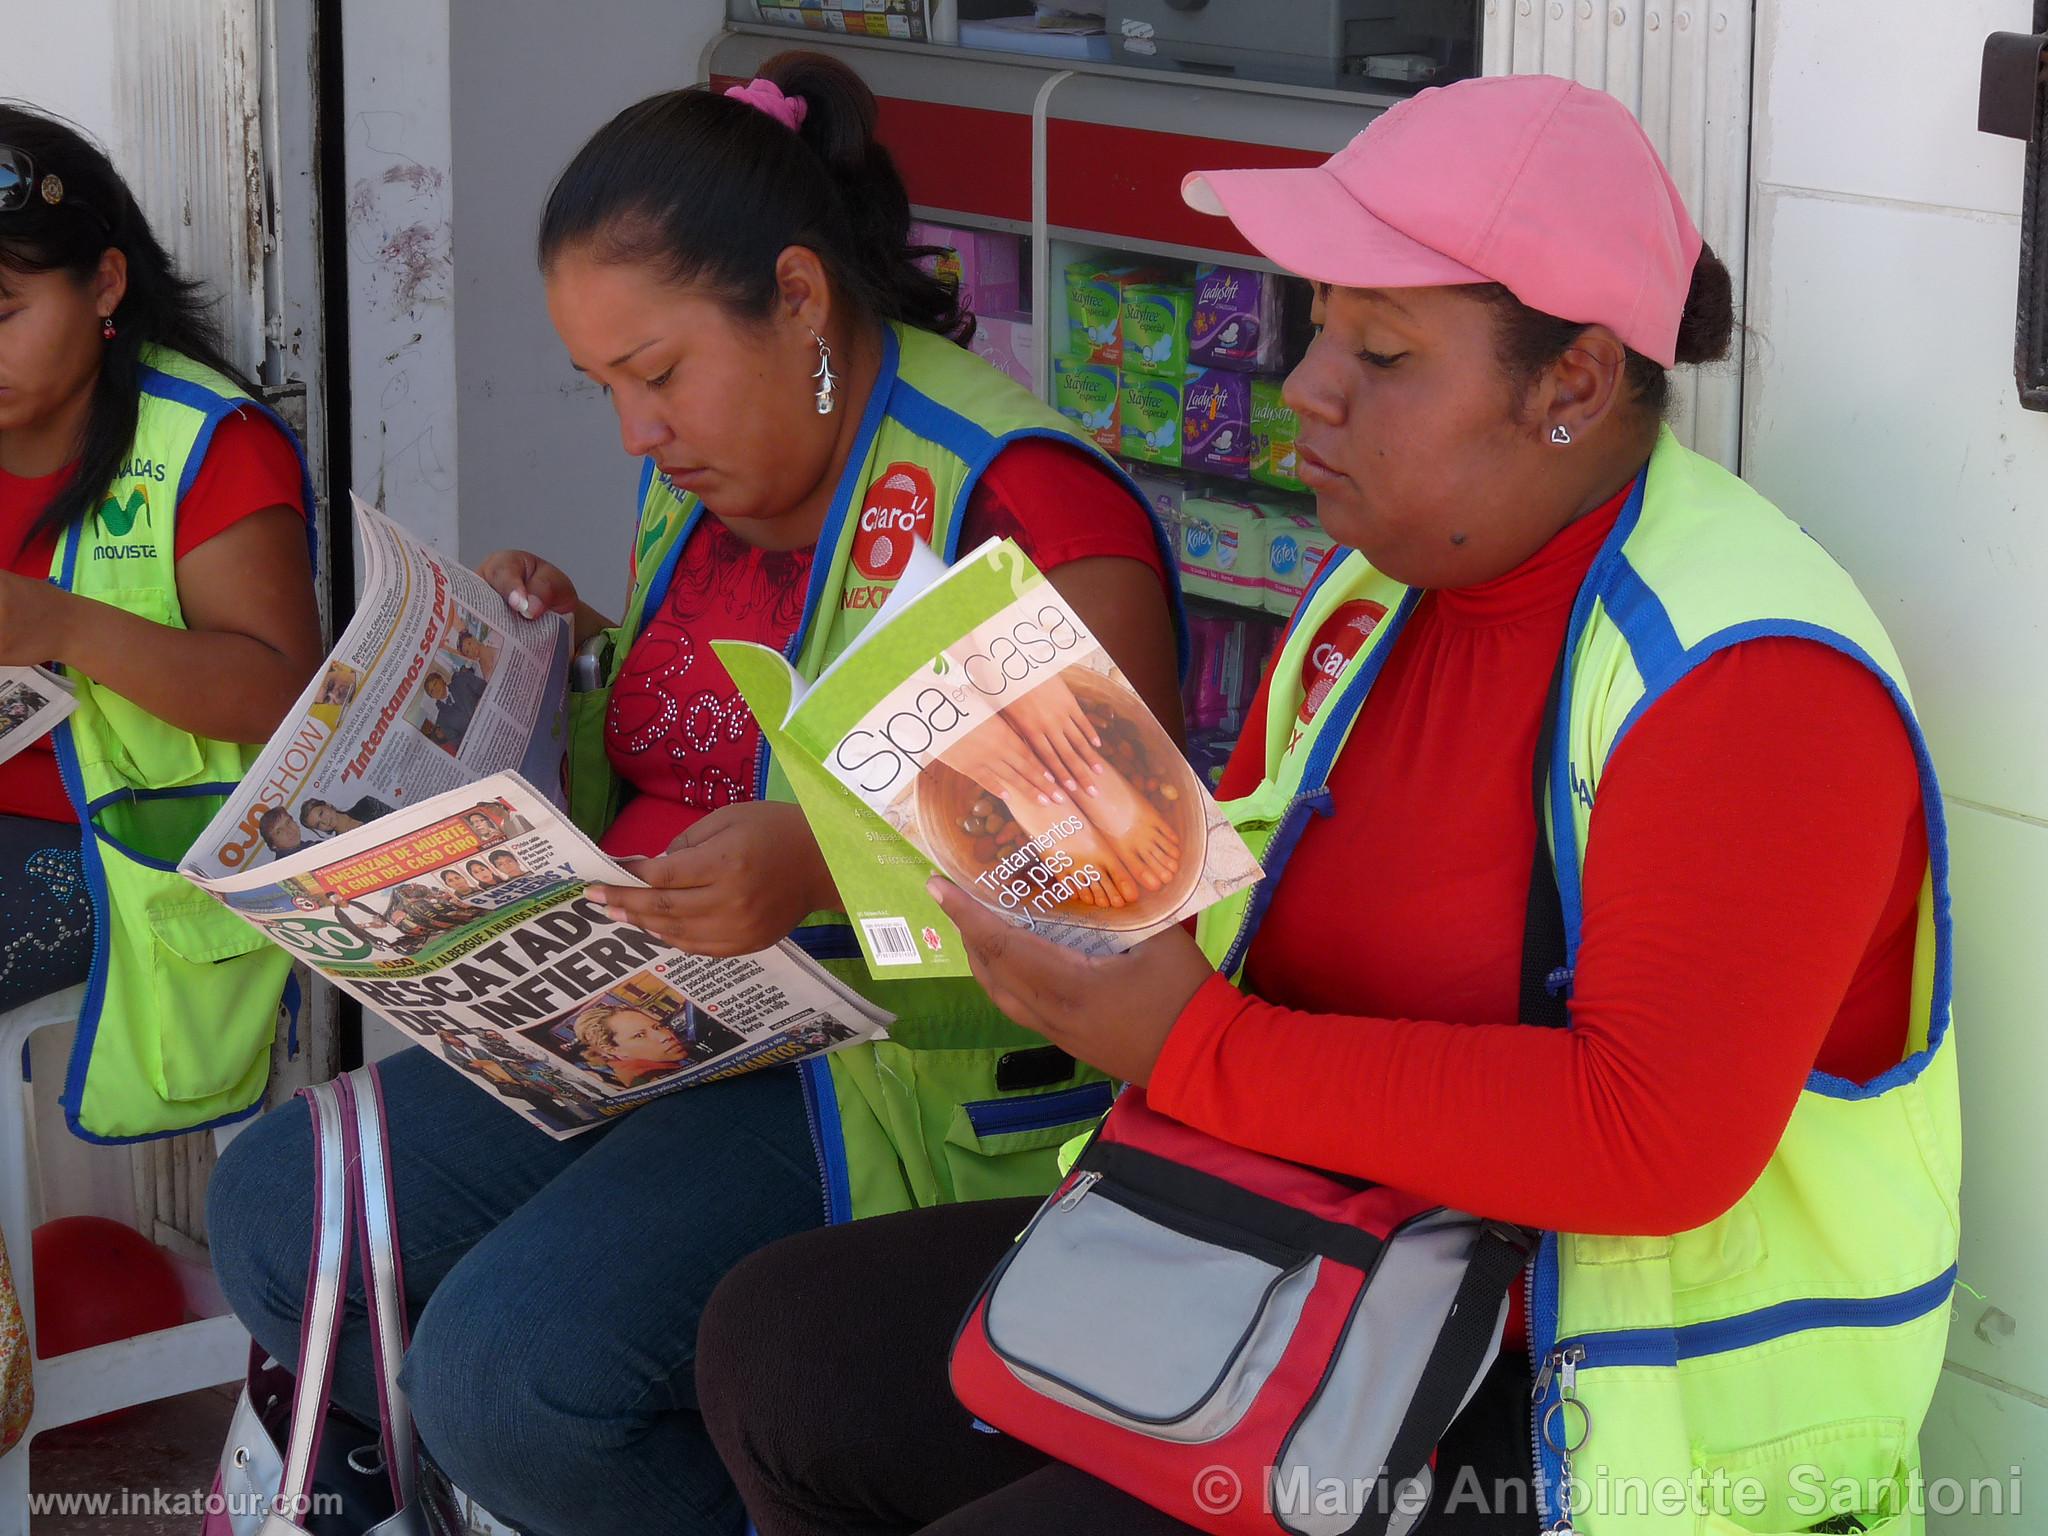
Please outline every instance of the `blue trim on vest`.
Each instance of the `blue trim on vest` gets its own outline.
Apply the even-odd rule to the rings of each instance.
[[[1098,1120],[1110,1109],[1116,1093],[1111,1082],[1097,1081],[1050,1093],[969,1102],[962,1105],[975,1136],[982,1137],[1038,1131]]]
[[[1664,674],[1646,682],[1646,692],[1625,718],[1615,738],[1616,747],[1654,702],[1699,665],[1735,645],[1758,638],[1797,638],[1821,644],[1862,665],[1886,688],[1908,733],[1915,759],[1928,838],[1936,948],[1927,1045],[1862,1085],[1818,1070],[1810,1072],[1804,1087],[1827,1097],[1848,1100],[1871,1099],[1917,1078],[1940,1046],[1949,1028],[1953,1000],[1954,968],[1949,846],[1944,806],[1928,742],[1898,683],[1863,648],[1839,633],[1817,625],[1785,620],[1756,620],[1719,631],[1677,655]]]
[[[816,1144],[820,1159],[828,1225],[848,1224],[853,1218],[853,1205],[842,1123],[828,1057],[816,1056],[798,1065],[806,1106],[817,1134]]]
[[[291,427],[268,405],[251,397],[220,395],[199,384],[145,365],[141,375],[142,392],[152,394],[200,412],[204,419],[188,453],[176,498],[181,504],[201,466],[220,422],[243,408],[252,409],[274,424],[292,447],[299,466],[308,547],[316,577],[318,572],[318,540],[315,525],[316,495],[303,445]]]
[[[83,1093],[106,993],[112,912],[110,894],[97,837],[87,815],[81,812],[81,858],[94,912],[93,952],[73,1046],[59,1098],[70,1131],[87,1141],[100,1141],[80,1124]],[[67,796],[75,811],[88,804],[70,718],[66,716],[53,731],[53,742]],[[50,579],[64,590],[71,592],[83,530],[75,529],[69,535],[61,572]]]
[[[107,806],[118,803],[131,803],[160,799],[174,799],[208,797],[224,798],[234,793],[240,781],[208,783],[157,789],[140,789],[130,786],[114,790],[90,802],[85,808],[87,815],[95,815]]]
[[[1303,768],[1302,783],[1282,816],[1273,846],[1283,844],[1278,865],[1285,866],[1306,826],[1305,808],[1315,806],[1325,816],[1333,809],[1327,786],[1329,774],[1372,687],[1421,599],[1421,589],[1409,588],[1392,614],[1384,622],[1366,659],[1338,693],[1324,702],[1323,721]],[[1219,970],[1224,976],[1234,976],[1242,965],[1279,882],[1281,869],[1268,861],[1265,873],[1246,909],[1245,916]]]
[[[1608,616],[1620,630],[1629,645],[1637,672],[1645,679],[1662,677],[1676,665],[1684,649],[1664,606],[1625,555],[1617,563],[1600,598]]]
[[[689,511],[682,529],[670,546],[648,587],[641,611],[638,627],[626,643],[627,650],[644,630],[654,614],[658,612],[674,579],[685,546],[696,530],[705,514],[701,501]],[[642,506],[645,499],[643,491]]]
[[[1558,1342],[1586,1348],[1585,1369],[1625,1365],[1676,1366],[1679,1362],[1751,1347],[1801,1332],[1838,1328],[1887,1328],[1911,1323],[1944,1306],[1954,1292],[1958,1269],[1953,1265],[1931,1280],[1899,1292],[1876,1297],[1826,1297],[1793,1299],[1731,1317],[1666,1329],[1630,1329],[1580,1335]]]
[[[1564,919],[1567,970],[1575,969],[1581,937],[1583,907],[1575,828],[1571,811],[1572,780],[1570,728],[1577,652],[1590,619],[1594,602],[1622,581],[1641,582],[1621,551],[1641,519],[1647,485],[1648,465],[1639,473],[1612,530],[1595,557],[1573,605],[1564,648],[1565,664],[1555,720],[1549,790],[1553,859]],[[1659,603],[1649,603],[1668,631],[1669,622]],[[1644,643],[1654,647],[1654,635]]]

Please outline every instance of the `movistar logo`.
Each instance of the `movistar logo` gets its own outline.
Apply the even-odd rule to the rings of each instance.
[[[118,502],[116,496],[110,495],[99,505],[96,516],[103,529],[115,538],[126,538],[139,518],[147,525],[150,521],[147,488],[139,484],[133,487],[125,504]]]

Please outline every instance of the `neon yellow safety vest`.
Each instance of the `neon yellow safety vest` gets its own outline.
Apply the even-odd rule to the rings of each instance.
[[[69,667],[78,707],[55,729],[54,743],[67,795],[84,831],[81,854],[95,913],[94,954],[62,1099],[70,1128],[88,1141],[129,1142],[227,1123],[260,1110],[282,1000],[295,1021],[297,1001],[286,954],[176,871],[178,862],[249,767],[260,748],[205,740],[168,724]],[[242,409],[275,416],[219,374],[164,348],[146,349],[138,423],[129,455],[97,509],[64,533],[53,554],[49,579],[64,589],[174,628],[185,628],[174,567],[178,509],[222,420]],[[305,505],[313,506],[313,489],[300,453]]]
[[[999,1063],[1014,1052],[1045,1049],[1045,1041],[1002,1018],[972,980],[874,981],[842,916],[818,914],[792,935],[815,959],[897,1017],[888,1040],[804,1063],[800,1069],[832,1222],[950,1201],[1045,1193],[1058,1181],[1055,1155],[1062,1142],[1109,1107],[1111,1084],[1084,1066],[1056,1087],[1003,1089]],[[949,342],[912,327],[886,329],[883,364],[816,548],[803,615],[785,653],[805,678],[813,678],[859,634],[894,584],[912,535],[954,560],[973,487],[1001,449],[1036,436],[1074,443],[1112,469],[1151,523],[1166,571],[1174,571],[1171,550],[1147,500],[1116,464],[1067,421],[985,362]],[[572,694],[570,713],[570,804],[578,825],[596,837],[616,815],[622,790],[606,756],[603,732],[609,689],[646,620],[658,611],[704,509],[695,497],[670,489],[649,461],[643,474],[633,584],[624,620],[612,633],[612,670],[605,689]],[[756,763],[755,798],[790,801],[794,796],[764,743]]]
[[[1811,1073],[1774,1154],[1751,1190],[1713,1222],[1674,1236],[1547,1235],[1530,1270],[1530,1333],[1539,1382],[1535,1455],[1545,1525],[1556,1519],[1563,1464],[1553,1442],[1571,1443],[1572,1525],[1585,1536],[1802,1532],[1849,1513],[1885,1536],[1922,1530],[1909,1493],[1918,1475],[1917,1437],[1941,1370],[1959,1239],[1960,1121],[1951,1015],[1953,959],[1947,844],[1939,789],[1894,649],[1854,582],[1800,529],[1738,479],[1665,434],[1579,593],[1571,620],[1546,805],[1572,965],[1581,933],[1580,881],[1602,775],[1617,742],[1671,686],[1709,656],[1756,636],[1806,637],[1856,659],[1886,685],[1908,729],[1919,765],[1931,860],[1921,899],[1912,1022],[1905,1059],[1868,1083]],[[1310,815],[1325,806],[1329,770],[1420,593],[1386,579],[1354,551],[1322,572],[1292,623],[1273,673],[1262,785],[1226,808],[1268,867],[1267,882],[1201,915],[1203,949],[1225,974],[1238,974],[1264,902]],[[1311,723],[1298,726],[1304,658],[1325,619],[1346,600],[1379,601],[1389,615],[1344,666]],[[1541,1155],[1538,1106],[1531,1106],[1532,1155]],[[1557,1408],[1567,1384],[1582,1408]]]

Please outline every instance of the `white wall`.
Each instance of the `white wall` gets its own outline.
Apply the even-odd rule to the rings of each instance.
[[[591,0],[571,7],[544,0],[352,0],[345,19],[354,477],[360,492],[472,562],[502,545],[526,546],[559,562],[601,608],[621,602],[638,466],[623,456],[610,407],[572,372],[548,322],[533,252],[540,210],[551,182],[588,135],[617,110],[646,95],[696,80],[700,55],[723,21],[720,0]]]
[[[114,144],[115,75],[112,54],[116,0],[0,0],[0,98],[15,99],[67,118],[86,129],[118,156],[120,147]]]
[[[2037,1215],[2048,1161],[2047,1040],[2048,950],[2039,933],[2048,905],[2048,676],[2043,670],[2042,584],[2048,573],[2048,415],[2018,409],[2011,380],[2023,146],[1975,133],[1978,58],[1988,31],[2029,31],[2031,0],[1760,0],[1744,474],[1808,526],[1855,573],[1899,644],[1943,779],[1953,845],[1959,962],[1956,1012],[1966,1120],[1963,1277],[1984,1299],[1958,1291],[1945,1380],[1924,1442],[1931,1473],[1968,1476],[2028,1469],[2035,1503],[2048,1496],[2048,1230]],[[1967,1515],[1933,1520],[1938,1532],[2004,1532],[2039,1524]]]

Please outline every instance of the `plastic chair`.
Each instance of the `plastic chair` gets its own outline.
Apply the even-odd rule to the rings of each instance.
[[[24,1438],[0,1460],[0,1536],[29,1536],[29,1450],[38,1433],[120,1409],[242,1379],[247,1368],[249,1337],[231,1314],[33,1362],[35,1407]],[[31,1223],[36,1204],[37,1173],[30,1155],[29,1117],[23,1072],[24,1051],[30,1036],[39,1030],[77,1020],[85,987],[79,986],[35,1000],[0,1016],[0,1221],[33,1351],[35,1318]]]

